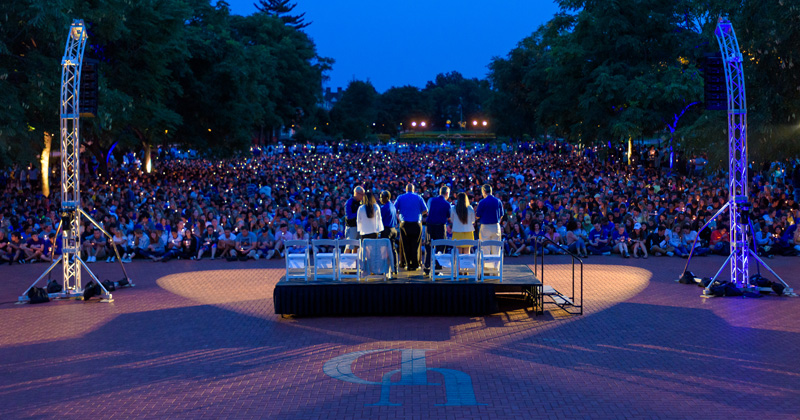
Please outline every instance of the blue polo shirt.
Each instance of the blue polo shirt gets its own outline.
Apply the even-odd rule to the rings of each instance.
[[[394,205],[390,200],[385,205],[380,206],[382,221],[385,229],[393,228],[397,226],[397,213],[396,209]]]
[[[407,193],[400,195],[395,202],[395,206],[399,216],[399,221],[412,222],[421,222],[422,213],[427,212],[427,207],[422,197],[415,193],[411,192],[407,192]]]
[[[346,226],[355,227],[356,225],[357,211],[362,202],[357,200],[352,196],[345,204],[345,210]]]
[[[495,224],[499,223],[504,213],[504,210],[500,200],[492,195],[489,195],[479,202],[479,203],[475,213],[479,223],[485,225]]]
[[[431,198],[428,202],[428,211],[427,224],[445,225],[450,215],[451,206],[441,195]]]

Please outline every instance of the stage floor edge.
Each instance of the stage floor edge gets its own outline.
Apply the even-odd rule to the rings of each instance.
[[[377,279],[349,279],[341,281],[321,280],[286,280],[285,276],[276,284],[273,295],[275,313],[280,315],[319,316],[416,315],[484,315],[498,312],[497,293],[518,293],[526,296],[535,313],[541,314],[543,310],[543,285],[527,265],[509,265],[504,267],[503,281],[495,280],[478,281],[470,280],[453,281],[439,280],[435,282],[422,276],[421,272],[401,272],[399,277],[391,280]]]

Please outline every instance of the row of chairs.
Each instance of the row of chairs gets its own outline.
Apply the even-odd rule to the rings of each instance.
[[[331,240],[322,239],[310,241],[298,240],[285,242],[286,280],[302,279],[308,281],[310,268],[313,267],[314,280],[332,280],[355,279],[359,281],[364,277],[375,275],[391,278],[396,271],[391,241],[387,239],[371,239],[355,240],[347,239]],[[494,279],[502,281],[503,273],[503,241],[451,240],[432,240],[434,268],[430,271],[433,282],[440,279],[458,280],[467,279]],[[356,248],[356,252],[348,253],[344,250]],[[458,249],[465,249],[467,253],[460,253]]]
[[[431,240],[434,265],[431,274],[433,280],[442,279],[456,280],[471,279],[475,281],[482,280],[497,280],[502,281],[503,275],[503,245],[502,241],[491,240],[487,241],[469,240]],[[459,249],[466,251],[462,254]]]
[[[313,267],[314,279],[319,280],[331,280],[354,279],[360,280],[364,277],[375,275],[391,278],[396,270],[390,239],[365,239],[361,240],[347,239],[320,239],[309,242],[301,240],[285,241],[286,275],[286,280],[301,279],[308,281],[310,268]],[[356,251],[352,253],[347,253],[348,248]]]

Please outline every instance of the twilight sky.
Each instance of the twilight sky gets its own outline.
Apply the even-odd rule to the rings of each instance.
[[[458,71],[466,77],[485,77],[491,57],[504,56],[521,40],[551,18],[558,9],[553,0],[426,0],[385,1],[381,0],[294,0],[298,5],[294,12],[306,12],[306,21],[314,22],[304,30],[315,41],[319,55],[336,59],[326,86],[345,88],[351,80],[370,80],[380,93],[393,86],[411,85],[421,87],[439,73]],[[233,14],[248,15],[255,11],[254,0],[228,0]]]

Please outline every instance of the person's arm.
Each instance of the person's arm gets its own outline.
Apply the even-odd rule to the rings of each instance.
[[[376,228],[378,233],[383,232],[384,228],[381,211],[380,206],[376,205],[375,204],[376,210],[377,224]]]

